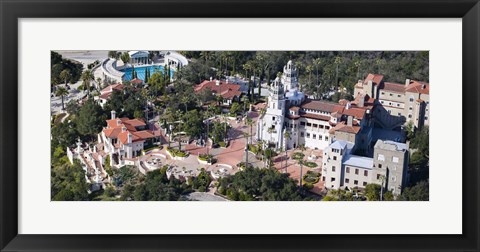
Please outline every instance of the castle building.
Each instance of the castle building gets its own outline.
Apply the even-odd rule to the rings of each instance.
[[[110,162],[112,166],[120,166],[125,164],[124,160],[132,159],[141,155],[141,152],[145,146],[152,143],[156,137],[155,132],[148,130],[144,121],[139,119],[117,118],[115,111],[111,111],[111,119],[107,121],[107,126],[98,135],[98,142],[103,150],[110,155]]]
[[[368,184],[373,183],[381,185],[396,196],[401,194],[403,188],[407,182],[408,178],[408,161],[409,157],[407,144],[389,141],[378,140],[374,147],[373,158],[360,156],[352,154],[353,143],[342,140],[337,140],[324,149],[323,160],[322,179],[325,183],[325,188],[330,189],[361,188],[365,188]]]
[[[388,128],[392,129],[407,123],[412,123],[414,127],[420,129],[425,125],[429,125],[429,83],[407,79],[404,84],[392,83],[383,81],[383,75],[375,74],[369,74],[365,80],[361,80],[354,86],[354,97],[361,95],[367,95],[375,99],[379,105],[375,115],[380,126],[384,128]]]
[[[258,119],[257,138],[267,142],[279,149],[289,149],[303,146],[315,149],[324,149],[336,139],[349,141],[357,143],[356,148],[368,149],[368,144],[371,139],[373,124],[372,116],[374,105],[374,100],[367,96],[361,95],[354,101],[350,102],[345,100],[335,103],[319,100],[306,99],[304,93],[299,91],[297,70],[293,62],[289,61],[284,69],[281,79],[277,78],[269,90],[266,113]]]

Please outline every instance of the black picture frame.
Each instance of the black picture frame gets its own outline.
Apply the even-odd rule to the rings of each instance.
[[[64,1],[52,0],[0,0],[1,31],[0,106],[0,205],[0,251],[185,251],[189,250],[208,251],[396,251],[480,251],[479,238],[479,188],[478,155],[479,87],[479,38],[480,6],[477,0],[266,0],[181,0],[139,1],[131,0],[113,1],[103,0],[99,1],[85,0]],[[199,17],[240,17],[244,18],[307,17],[316,17],[325,18],[332,17],[435,18],[462,18],[462,59],[463,63],[462,144],[463,151],[462,170],[463,174],[462,197],[463,235],[26,235],[18,234],[18,152],[18,59],[18,27],[17,22],[19,18],[58,18],[56,17],[79,18],[125,18],[174,17],[178,18]],[[451,169],[460,169],[460,165]]]

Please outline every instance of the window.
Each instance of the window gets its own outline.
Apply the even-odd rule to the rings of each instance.
[[[333,176],[331,179],[331,182],[334,182],[335,180],[335,178]]]
[[[384,155],[380,154],[378,154],[378,160],[381,161],[385,161],[385,159]]]
[[[399,95],[398,93],[397,97],[401,97],[400,93]]]
[[[322,135],[317,136],[319,137],[319,140],[322,140]]]
[[[363,182],[363,185],[364,187],[367,186],[367,182]]]
[[[330,129],[330,126],[325,126],[325,129],[328,129],[326,130]]]
[[[379,180],[380,180],[381,175],[379,174],[377,174],[376,179]]]
[[[392,176],[391,180],[395,182],[396,181],[396,177],[394,176]]]
[[[391,93],[388,95],[393,96],[393,94]]]
[[[392,162],[397,163],[399,162],[399,158],[397,157],[393,157],[392,160]]]
[[[328,137],[326,135],[325,137],[325,141],[328,141]]]
[[[322,176],[322,181],[325,181],[325,176]]]
[[[346,173],[350,173],[350,167],[346,167]]]
[[[325,127],[323,125],[319,125],[319,128],[323,129]]]
[[[382,168],[382,164],[378,164],[378,168]]]
[[[313,127],[317,128],[318,126],[318,124],[313,124]]]
[[[338,149],[332,148],[332,152],[335,153],[340,153],[340,150]]]
[[[301,132],[301,137],[304,137],[304,132]]]
[[[358,185],[358,180],[354,180],[354,185]]]
[[[397,107],[400,107],[400,105],[401,104],[397,103]]]
[[[386,92],[381,92],[382,95],[386,94],[384,93]]]
[[[316,134],[313,134],[313,139],[316,139]]]
[[[357,169],[355,169],[355,174],[358,175],[359,174],[359,170]]]
[[[310,138],[310,133],[307,133],[306,136],[308,138]]]
[[[275,117],[272,117],[272,120],[275,121]]]
[[[307,121],[307,126],[310,127],[311,127],[311,123],[308,123]]]
[[[336,171],[336,167],[334,166],[332,166],[332,172],[335,172]]]
[[[391,110],[388,110],[388,113],[391,114]]]
[[[364,172],[364,176],[368,176],[368,171],[366,169]]]
[[[409,110],[413,110],[413,107],[411,106],[410,105]]]
[[[345,180],[345,183],[349,183],[349,179],[347,177]]]
[[[335,156],[333,156],[333,160],[337,160],[337,157]]]
[[[305,126],[305,122],[300,122],[301,127],[302,126]]]
[[[428,120],[428,117],[426,115],[425,120]]]
[[[409,101],[412,102],[413,102],[414,98],[410,97]]]
[[[380,101],[383,105],[384,101],[383,100]]]

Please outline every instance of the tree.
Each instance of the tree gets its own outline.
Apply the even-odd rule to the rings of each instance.
[[[60,72],[60,76],[59,76],[63,81],[64,79],[64,84],[67,85],[67,83],[71,77],[71,75],[70,70],[66,69],[65,69]]]
[[[233,115],[234,115],[238,114],[241,110],[241,109],[240,105],[236,102],[235,102],[231,105],[230,109],[230,113]]]
[[[108,57],[111,58],[119,60],[117,59],[120,57],[121,53],[117,51],[109,51],[108,53]]]
[[[128,64],[130,60],[130,56],[128,52],[124,52],[120,57],[120,58],[125,65],[127,65]]]
[[[290,138],[290,133],[289,131],[285,131],[284,133],[285,149],[285,173],[287,173],[288,163],[288,156],[287,152],[288,148],[288,141]]]
[[[294,180],[290,178],[287,174],[281,174],[273,169],[257,169],[249,166],[231,176],[225,177],[218,180],[217,188],[224,188],[218,192],[223,192],[230,200],[253,201],[283,201],[304,200],[308,198],[299,194],[297,185]]]
[[[90,94],[90,87],[91,81],[95,80],[94,79],[94,76],[91,70],[85,70],[83,73],[81,78],[83,83],[84,89],[87,90],[88,97]]]
[[[403,192],[401,196],[400,195],[399,200],[408,201],[428,201],[429,199],[429,185],[428,181],[422,181],[411,187],[406,187]]]
[[[70,93],[63,87],[59,87],[61,88],[58,88],[55,94],[57,95],[55,96],[61,96],[62,102],[62,110],[65,110],[64,101],[64,97]]]
[[[368,201],[379,201],[380,199],[380,194],[381,186],[377,184],[371,183],[372,184],[367,184],[366,188],[365,186],[365,190],[364,194]]]
[[[79,134],[89,139],[94,139],[95,135],[99,133],[105,123],[106,117],[103,113],[102,108],[92,100],[88,100],[81,108],[76,119],[77,129]]]
[[[69,163],[58,166],[52,167],[51,176],[51,196],[53,201],[83,201],[88,200],[88,185],[85,179],[85,172],[77,159],[73,165],[67,164]]]

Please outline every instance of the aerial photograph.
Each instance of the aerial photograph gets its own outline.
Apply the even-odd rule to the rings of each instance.
[[[117,51],[51,50],[50,116],[51,136],[51,201],[373,201],[429,201],[429,51],[240,51],[126,50]]]

